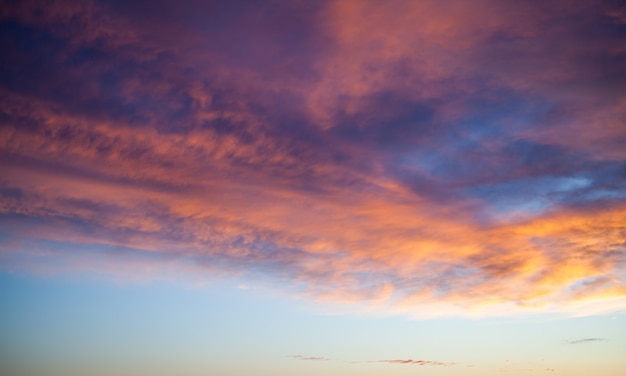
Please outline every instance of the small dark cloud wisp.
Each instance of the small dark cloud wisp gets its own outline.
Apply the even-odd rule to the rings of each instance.
[[[603,341],[606,339],[604,338],[580,338],[582,339],[567,340],[567,343],[570,344],[580,344],[584,343],[595,342]]]
[[[407,364],[413,365],[428,366],[450,366],[456,364],[454,363],[450,363],[435,361],[420,360],[406,359],[407,360],[399,359],[393,359],[389,360],[379,360],[376,362],[384,363]]]

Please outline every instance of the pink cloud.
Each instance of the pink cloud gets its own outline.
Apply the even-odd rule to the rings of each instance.
[[[181,5],[176,11],[158,4],[143,16],[141,7],[85,2],[52,2],[47,12],[36,12],[39,2],[24,2],[2,10],[1,20],[12,20],[29,32],[45,35],[31,50],[22,50],[18,32],[8,48],[12,72],[0,86],[1,214],[12,227],[9,241],[1,244],[2,254],[26,269],[46,268],[46,252],[72,267],[104,270],[165,268],[253,276],[274,285],[290,285],[289,293],[319,302],[354,305],[354,311],[378,311],[411,315],[491,315],[533,312],[596,313],[625,308],[624,251],[625,204],[622,189],[624,95],[619,90],[623,72],[623,50],[609,24],[623,24],[622,14],[612,9],[557,1],[543,6],[494,2],[421,2],[329,1],[301,8],[294,6]],[[19,243],[65,243],[70,248],[116,248],[133,255],[133,262],[111,251],[100,259],[43,248],[30,258],[12,257],[22,253]]]

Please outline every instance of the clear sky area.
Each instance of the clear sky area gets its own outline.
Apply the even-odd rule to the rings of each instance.
[[[210,1],[0,0],[0,375],[5,376],[75,376],[508,375],[623,376],[626,371],[626,9],[620,1],[478,1],[431,0]]]

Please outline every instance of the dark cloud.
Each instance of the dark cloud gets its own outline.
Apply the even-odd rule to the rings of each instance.
[[[437,361],[415,360],[409,359],[405,359],[407,360],[380,360],[376,362],[402,364],[403,364],[426,366],[450,366],[456,364],[454,363],[446,363]]]
[[[582,338],[580,339],[568,340],[567,343],[570,344],[580,344],[592,342],[597,342],[607,340],[604,338]]]

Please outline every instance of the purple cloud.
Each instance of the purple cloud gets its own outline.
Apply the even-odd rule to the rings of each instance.
[[[623,120],[625,113],[626,54],[623,47],[624,10],[607,1],[507,4],[485,0],[480,7],[463,1],[399,1],[392,7],[369,2],[322,1],[311,4],[284,2],[194,2],[45,1],[31,0],[8,3],[0,12],[2,67],[0,73],[0,248],[3,267],[42,271],[101,270],[126,276],[137,270],[176,270],[201,276],[244,275],[310,299],[416,316],[459,315],[504,315],[531,312],[602,313],[624,308],[626,185]]]

